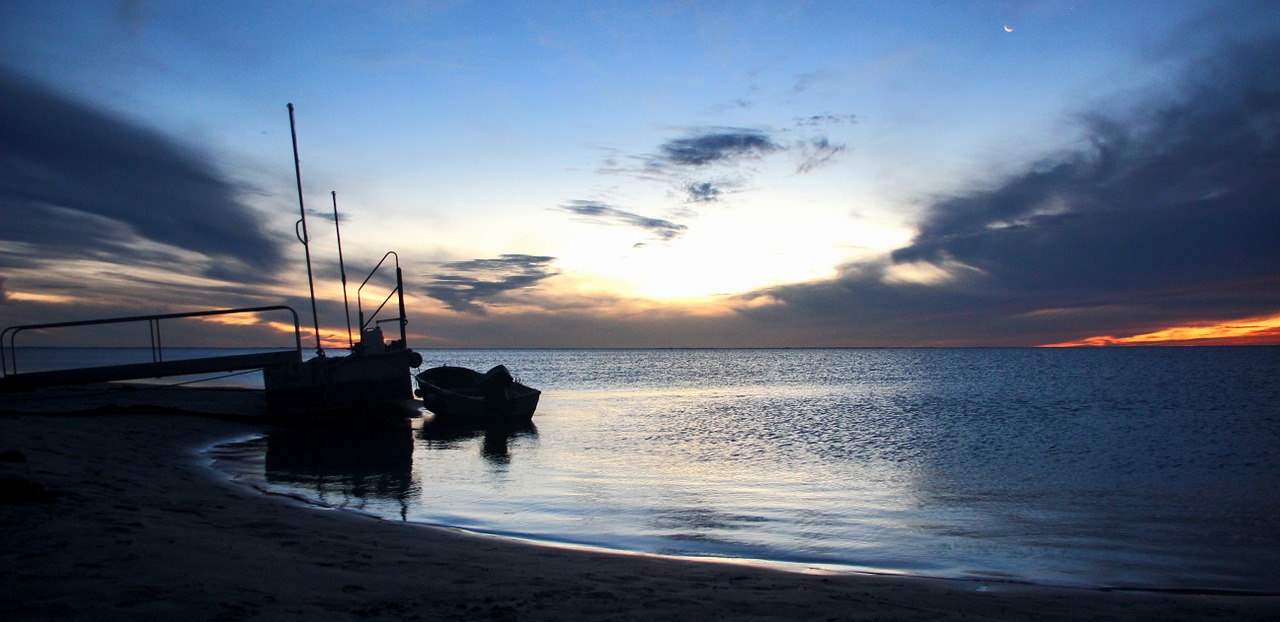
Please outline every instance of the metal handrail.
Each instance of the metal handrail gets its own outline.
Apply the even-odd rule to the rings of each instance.
[[[406,330],[407,320],[404,303],[402,273],[398,259],[398,254],[394,251],[388,251],[377,264],[357,289],[357,298],[358,318],[362,335],[368,325],[374,322],[376,317],[390,300],[393,295],[398,295],[399,316],[389,321],[398,321],[399,325],[400,339],[401,344],[406,344]],[[396,277],[396,285],[366,321],[364,311],[363,311],[361,295],[363,287],[369,282],[381,267],[388,257],[394,257],[394,261]]]
[[[22,325],[7,327],[0,332],[0,366],[5,376],[18,374],[15,339],[18,334],[24,331],[46,329],[101,325],[147,321],[151,329],[152,351],[153,362],[159,362],[163,360],[162,346],[160,341],[159,320],[201,317],[243,313],[253,313],[271,311],[287,311],[292,315],[295,333],[295,348],[301,354],[301,340],[299,318],[295,310],[285,305],[272,305],[268,306],[162,314],[158,314],[64,322]],[[5,346],[6,339],[8,343],[8,353],[6,357]]]

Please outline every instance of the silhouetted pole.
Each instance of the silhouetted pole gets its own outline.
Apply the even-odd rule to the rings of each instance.
[[[343,288],[344,304],[349,342],[349,348],[354,348],[350,318],[348,297],[347,294],[347,280],[345,272],[342,249],[340,231],[339,218],[336,200],[336,191],[331,191],[333,202],[335,227],[336,233],[341,280]]]
[[[295,170],[301,218],[295,225],[295,234],[303,244],[307,267],[311,306],[313,313],[313,323],[315,332],[317,356],[323,357],[324,353],[321,344],[321,337],[318,322],[318,315],[314,290],[314,282],[309,250],[309,236],[307,232],[302,186],[294,117],[294,109],[292,103],[287,103],[289,113],[291,133],[295,165]],[[300,224],[302,231],[297,230]]]
[[[407,322],[406,315],[403,292],[403,287],[402,272],[398,262],[398,257],[397,255],[396,272],[396,276],[398,299],[399,312],[400,336],[401,346],[407,348],[406,327]]]

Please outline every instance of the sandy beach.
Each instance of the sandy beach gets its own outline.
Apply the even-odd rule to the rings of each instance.
[[[753,566],[556,548],[376,519],[341,511],[320,509],[224,480],[199,452],[214,443],[261,432],[266,423],[172,413],[149,415],[117,410],[108,414],[37,414],[9,412],[0,416],[0,472],[4,497],[0,506],[0,606],[7,620],[85,619],[174,620],[306,619],[413,620],[460,619],[525,620],[598,619],[871,620],[1002,619],[1075,620],[1276,619],[1280,614],[1280,597],[1121,592],[887,576],[800,574]]]

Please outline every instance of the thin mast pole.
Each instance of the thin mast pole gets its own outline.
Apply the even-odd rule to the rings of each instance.
[[[338,211],[336,199],[336,191],[331,191],[333,202],[335,230],[336,230],[339,263],[341,280],[343,288],[344,304],[349,342],[349,347],[354,348],[350,318],[349,305],[347,293],[347,279],[343,259]]]
[[[294,117],[294,108],[292,103],[287,103],[289,113],[291,134],[295,164],[295,170],[301,218],[295,225],[295,234],[303,244],[306,258],[307,270],[310,293],[310,300],[313,313],[313,322],[316,340],[316,351],[318,356],[325,356],[321,344],[321,337],[319,328],[312,267],[309,251],[309,236],[307,232],[302,186]],[[297,231],[300,224],[301,232]]]

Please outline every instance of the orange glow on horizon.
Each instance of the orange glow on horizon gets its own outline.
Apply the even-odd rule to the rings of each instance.
[[[1041,347],[1120,346],[1143,345],[1280,345],[1280,314],[1269,316],[1249,318],[1227,322],[1211,323],[1172,327],[1153,332],[1126,337],[1104,336],[1094,336],[1075,341],[1041,345]]]
[[[29,302],[33,302],[55,304],[69,304],[77,302],[79,300],[70,296],[58,294],[46,294],[18,291],[11,291],[4,293],[4,299],[12,301]]]
[[[295,333],[295,325],[291,322],[275,320],[265,321],[253,313],[243,315],[224,315],[204,317],[199,319],[208,322],[233,326],[260,326],[280,333],[291,334]],[[320,327],[321,347],[332,349],[346,349],[349,343],[348,334],[345,329],[333,329]],[[314,341],[314,331],[306,327],[297,327],[305,349],[308,340]]]

